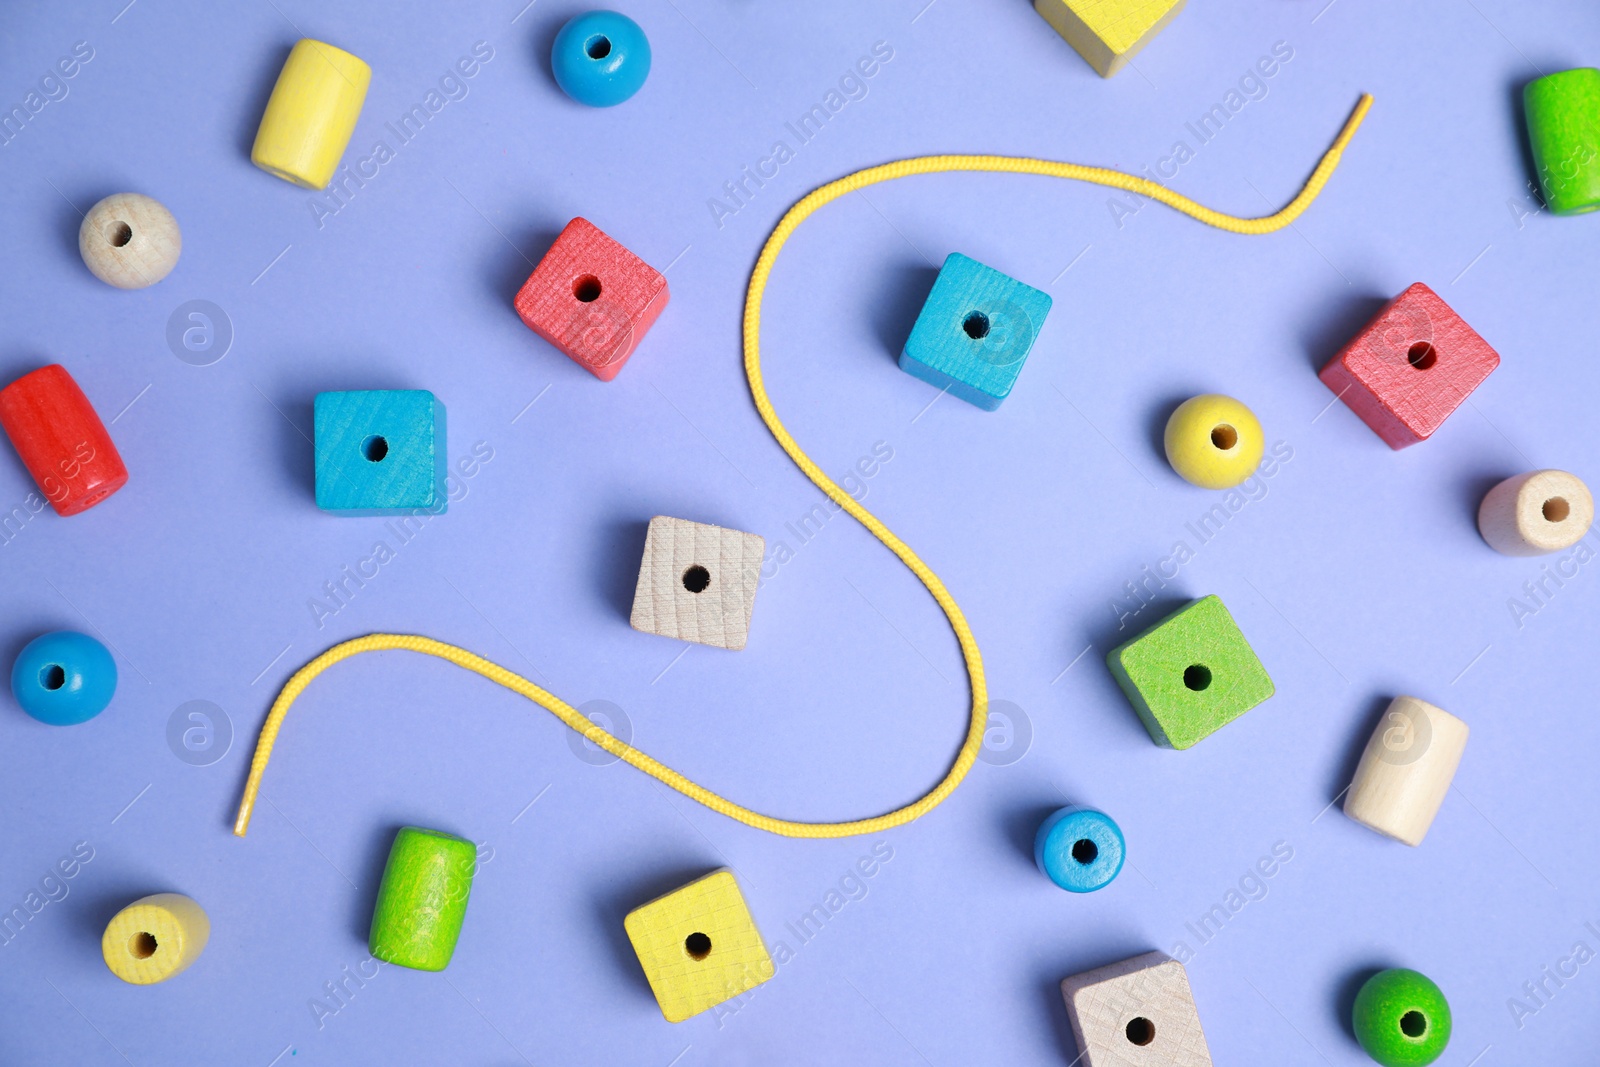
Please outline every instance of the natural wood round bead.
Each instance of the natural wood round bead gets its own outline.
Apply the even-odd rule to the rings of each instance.
[[[124,289],[145,288],[162,280],[173,268],[179,259],[182,243],[179,226],[172,214],[158,201],[138,193],[118,193],[104,198],[92,207],[83,220],[79,235],[80,252],[87,267],[100,279],[113,286]]]
[[[1499,483],[1484,498],[1479,508],[1478,525],[1484,540],[1502,554],[1513,556],[1534,556],[1562,550],[1575,544],[1589,531],[1594,515],[1594,501],[1582,479],[1561,470],[1541,470],[1515,476]]]

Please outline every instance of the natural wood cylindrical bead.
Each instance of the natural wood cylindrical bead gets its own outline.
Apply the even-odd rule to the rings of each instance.
[[[1485,496],[1479,508],[1478,525],[1484,540],[1500,553],[1511,556],[1534,556],[1562,550],[1575,544],[1588,532],[1594,517],[1594,500],[1585,483],[1574,475],[1560,470],[1540,470],[1515,476],[1499,483]]]
[[[253,164],[280,178],[308,188],[323,189],[328,185],[344,154],[360,114],[371,79],[371,68],[360,58],[328,44],[307,38],[296,42],[279,75],[261,121],[251,155]]]
[[[118,912],[106,927],[102,940],[102,952],[107,965],[116,976],[131,984],[153,984],[167,980],[189,967],[201,954],[209,940],[210,924],[205,911],[191,898],[177,893],[161,893],[139,899]]]
[[[1370,828],[1412,846],[1420,845],[1451,786],[1470,732],[1464,722],[1439,708],[1414,697],[1398,696],[1391,702],[1367,743],[1344,801],[1344,814]]]
[[[139,289],[153,285],[166,277],[178,262],[182,246],[181,232],[177,222],[168,209],[153,198],[137,193],[116,193],[97,202],[84,217],[79,233],[80,254],[89,270],[104,282],[122,289]]]
[[[0,390],[0,423],[45,497],[61,516],[71,516],[91,508],[122,488],[129,474],[107,430],[80,387],[65,368],[52,364],[25,375]]]

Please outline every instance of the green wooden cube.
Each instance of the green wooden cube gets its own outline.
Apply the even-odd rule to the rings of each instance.
[[[443,971],[451,960],[462,926],[476,866],[476,846],[470,841],[452,834],[407,826],[397,833],[382,878],[370,932],[369,949],[376,959],[424,971]]]
[[[1221,600],[1214,595],[1193,602],[1143,633],[1110,651],[1107,664],[1157,744],[1186,750],[1274,694],[1274,684]]]

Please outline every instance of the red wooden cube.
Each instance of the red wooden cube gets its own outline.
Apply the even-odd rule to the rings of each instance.
[[[51,364],[25,375],[0,390],[0,422],[41,491],[60,516],[71,516],[91,508],[119,490],[129,478],[126,468],[100,417],[66,368]]]
[[[598,378],[608,382],[615,377],[668,302],[669,292],[665,277],[584,218],[572,218],[517,294],[514,307],[526,325]]]
[[[1497,352],[1429,287],[1417,282],[1399,295],[1372,320],[1320,371],[1319,377],[1392,448],[1398,450],[1429,438],[1500,363]]]

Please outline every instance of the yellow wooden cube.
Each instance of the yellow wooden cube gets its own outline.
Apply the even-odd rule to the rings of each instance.
[[[371,80],[371,69],[363,60],[334,46],[307,38],[295,43],[275,85],[258,130],[251,156],[253,164],[283,179],[308,188],[323,189],[330,183],[353,133]]]
[[[760,985],[775,974],[774,966],[731,870],[721,869],[633,910],[625,917],[625,928],[665,1017],[669,1022],[681,1022]]]
[[[1101,76],[1109,78],[1123,68],[1184,6],[1184,0],[1034,0],[1035,8]]]

